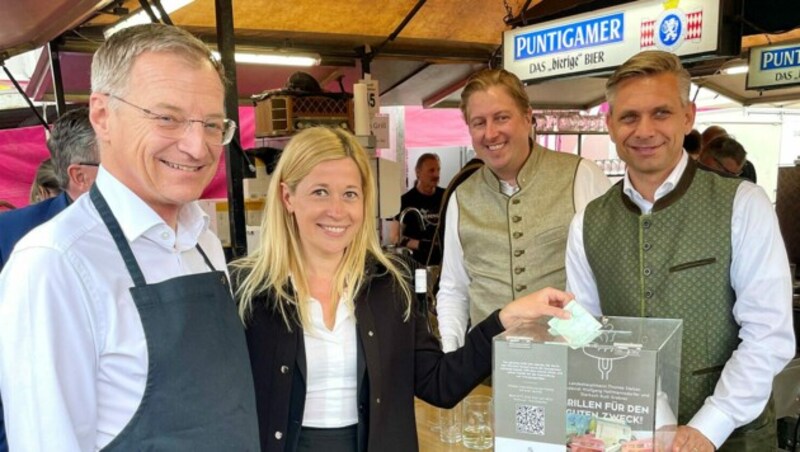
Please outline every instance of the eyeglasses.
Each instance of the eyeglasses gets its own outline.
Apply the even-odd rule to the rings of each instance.
[[[720,160],[718,156],[710,154],[710,156],[716,164],[718,170],[732,176],[739,177],[743,173],[744,165],[739,166],[737,171],[732,171]]]
[[[155,130],[163,137],[177,140],[183,137],[190,127],[192,123],[198,123],[202,125],[205,141],[208,146],[221,146],[229,144],[232,140],[236,129],[236,123],[232,120],[225,118],[205,120],[185,118],[177,114],[157,113],[145,108],[136,105],[118,96],[111,94],[105,94],[108,96],[140,111],[145,114],[146,118],[152,120],[155,125]]]
[[[94,162],[78,162],[77,165],[84,166],[88,166],[99,167],[100,163]]]

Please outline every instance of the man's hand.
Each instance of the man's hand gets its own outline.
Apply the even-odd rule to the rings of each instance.
[[[701,432],[689,426],[683,425],[678,427],[673,443],[672,452],[715,452],[715,447],[712,442],[705,437]]]

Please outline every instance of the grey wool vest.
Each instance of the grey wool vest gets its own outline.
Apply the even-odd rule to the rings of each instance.
[[[518,297],[548,286],[564,289],[566,282],[564,261],[569,224],[575,213],[573,187],[580,158],[574,155],[555,152],[534,144],[530,155],[517,176],[518,192],[509,197],[501,192],[499,179],[485,165],[457,188],[459,211],[458,233],[463,248],[465,265],[469,276],[470,317],[473,324],[485,319],[490,313]]]

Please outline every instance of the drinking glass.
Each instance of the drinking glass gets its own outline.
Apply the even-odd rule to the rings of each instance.
[[[476,395],[466,397],[463,402],[463,422],[462,437],[463,445],[470,449],[491,449],[493,445],[493,423],[492,399],[490,396]]]
[[[444,443],[452,444],[460,442],[462,438],[462,413],[461,406],[460,404],[452,409],[439,409],[439,433],[440,441]]]

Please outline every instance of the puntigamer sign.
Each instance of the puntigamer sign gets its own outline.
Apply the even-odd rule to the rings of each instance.
[[[608,72],[641,50],[658,49],[669,51],[681,56],[687,56],[712,53],[717,50],[719,29],[720,4],[718,0],[657,0],[653,1],[639,1],[597,11],[511,30],[504,33],[504,68],[516,74],[520,79],[528,81],[578,74]]]
[[[800,84],[800,43],[796,42],[787,45],[752,48],[750,52],[748,73],[746,86],[748,90],[781,88]]]

